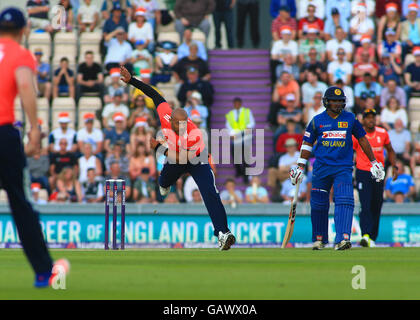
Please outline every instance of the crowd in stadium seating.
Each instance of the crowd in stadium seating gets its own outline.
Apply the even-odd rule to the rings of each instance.
[[[42,46],[31,47],[39,64],[37,76],[40,99],[46,98],[53,108],[56,100],[69,98],[75,101],[71,110],[63,110],[52,117],[51,131],[47,123],[42,152],[28,159],[34,198],[40,203],[46,202],[37,195],[42,189],[47,190],[49,202],[102,202],[104,194],[104,179],[122,178],[127,181],[127,201],[142,203],[202,202],[192,177],[181,177],[168,196],[163,200],[157,190],[156,179],[163,165],[156,159],[147,141],[160,128],[154,102],[139,90],[125,85],[120,81],[119,66],[124,65],[135,75],[160,90],[162,84],[171,84],[177,94],[167,99],[171,107],[184,107],[192,120],[204,131],[209,128],[214,91],[208,64],[207,39],[210,30],[209,15],[213,15],[216,49],[221,47],[221,22],[226,25],[228,48],[242,48],[244,44],[244,22],[249,14],[252,45],[257,48],[260,42],[258,14],[259,0],[166,0],[166,8],[159,7],[157,0],[104,0],[100,8],[89,0],[79,0],[78,8],[69,0],[57,1],[65,8],[67,20],[57,22],[63,26],[61,30],[54,29],[48,14],[51,8],[49,0],[28,0],[27,7],[31,30],[27,37],[44,32],[51,35],[53,47],[59,47],[56,40],[61,33],[76,33],[78,38],[88,34],[101,34],[99,41],[86,46],[86,50],[80,51],[77,65],[74,57],[60,52],[59,60]],[[396,181],[386,180],[386,199],[397,202],[417,200],[414,179],[420,179],[420,102],[420,51],[420,5],[417,1],[327,0],[271,0],[270,13],[273,18],[271,25],[272,44],[270,65],[273,99],[266,119],[274,135],[273,148],[275,153],[270,161],[267,186],[262,185],[259,177],[243,177],[248,186],[244,194],[235,187],[235,179],[226,178],[225,189],[221,194],[224,204],[290,201],[293,194],[293,187],[288,179],[288,170],[297,160],[302,139],[302,130],[313,117],[323,111],[322,96],[328,86],[335,85],[343,89],[347,97],[347,109],[354,112],[360,120],[363,109],[374,108],[377,112],[377,124],[387,129],[399,160],[398,164],[401,174]],[[300,201],[308,201],[311,177],[311,165],[299,195]],[[82,113],[86,97],[98,97],[101,107]],[[242,101],[237,101],[231,115],[239,117],[242,107],[250,123],[253,112],[242,106]],[[175,27],[169,38],[158,30],[172,23]],[[237,6],[236,35],[233,29],[233,6]],[[199,29],[203,35],[200,42],[195,36]],[[270,25],[264,23],[263,28],[269,32]],[[237,168],[237,173],[243,174],[243,168]],[[228,113],[227,128],[231,124]]]

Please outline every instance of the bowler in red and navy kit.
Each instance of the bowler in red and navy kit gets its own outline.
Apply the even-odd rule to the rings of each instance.
[[[159,188],[163,197],[169,193],[171,185],[175,184],[179,177],[185,173],[190,173],[198,187],[213,224],[214,228],[214,235],[218,237],[220,250],[228,250],[235,242],[235,238],[228,228],[226,211],[221,201],[220,196],[215,184],[215,177],[208,160],[207,149],[203,140],[202,133],[188,117],[184,109],[181,108],[173,110],[162,96],[150,86],[131,76],[126,68],[121,67],[121,75],[123,81],[132,85],[140,90],[152,99],[157,108],[161,124],[163,136],[163,140],[158,141],[153,138],[151,140],[151,147],[157,152],[161,152],[167,156],[167,160],[163,168],[159,178]]]
[[[346,98],[343,91],[337,87],[330,87],[325,91],[323,100],[326,111],[314,117],[307,127],[304,136],[297,168],[292,168],[290,172],[291,181],[294,185],[303,179],[303,170],[312,152],[315,157],[310,204],[311,204],[312,238],[314,250],[322,249],[328,242],[328,224],[329,198],[331,187],[334,187],[334,196],[335,208],[334,219],[336,232],[335,243],[335,250],[343,250],[351,248],[350,238],[353,216],[354,204],[352,178],[353,164],[353,148],[352,135],[356,138],[364,152],[372,163],[372,175],[377,179],[384,180],[384,173],[383,166],[375,160],[374,154],[366,137],[366,133],[362,126],[353,113],[348,112],[344,110]]]

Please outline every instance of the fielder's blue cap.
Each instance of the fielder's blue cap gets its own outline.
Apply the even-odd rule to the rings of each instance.
[[[14,7],[9,7],[0,12],[0,30],[8,30],[19,29],[23,28],[26,24],[26,19],[23,12],[19,9]]]

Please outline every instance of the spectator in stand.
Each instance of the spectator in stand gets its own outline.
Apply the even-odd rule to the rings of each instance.
[[[308,55],[309,57],[309,61],[304,63],[301,68],[299,78],[295,78],[300,80],[299,81],[303,83],[303,82],[307,81],[307,72],[312,69],[316,70],[317,74],[321,75],[320,76],[320,80],[324,82],[328,82],[328,75],[326,71],[326,65],[322,62],[318,60],[318,54],[316,48],[311,48],[309,51]]]
[[[288,8],[290,11],[290,16],[295,19],[297,13],[296,2],[295,0],[271,0],[270,5],[270,13],[273,19],[274,19],[278,16],[279,12],[282,8]]]
[[[156,198],[156,183],[150,177],[150,171],[148,167],[143,167],[138,177],[135,181],[133,185],[133,200],[137,203],[157,203]]]
[[[297,13],[298,19],[301,19],[305,17],[305,15],[308,11],[308,6],[312,5],[313,6],[315,7],[315,16],[320,19],[323,20],[325,19],[325,0],[300,0],[296,3],[298,3],[298,9]]]
[[[136,76],[140,76],[142,71],[144,69],[152,71],[153,65],[153,57],[147,49],[147,42],[143,40],[137,40],[134,45],[136,49],[132,52],[131,62],[133,65],[133,71]]]
[[[326,0],[325,10],[326,14],[326,15],[334,9],[337,9],[342,19],[348,21],[351,16],[351,11],[350,0]],[[329,18],[327,15],[326,19],[328,20]]]
[[[396,164],[398,172],[398,176],[396,180],[393,181],[392,177],[390,177],[386,180],[385,187],[385,191],[387,199],[396,202],[409,202],[411,198],[415,196],[415,186],[413,177],[409,174],[406,174],[404,170],[404,165],[401,161],[397,160]]]
[[[381,59],[383,54],[386,53],[392,56],[397,63],[401,63],[402,61],[402,48],[400,42],[396,40],[396,36],[395,31],[391,28],[390,28],[386,30],[385,35],[385,39],[378,47],[378,55],[379,59]]]
[[[360,40],[360,46],[356,49],[355,56],[355,63],[359,63],[362,61],[362,57],[361,57],[363,53],[368,53],[369,55],[369,61],[371,62],[375,62],[376,60],[376,46],[372,41],[371,37],[368,35],[362,35],[361,39]]]
[[[153,127],[156,126],[156,121],[154,118],[153,110],[146,107],[145,97],[143,95],[139,95],[134,98],[133,106],[134,105],[127,123],[128,127],[131,128],[137,123],[138,118],[146,119],[146,123],[145,126],[148,127],[149,125]],[[148,126],[146,126],[147,123]]]
[[[406,93],[407,99],[409,99],[413,96],[420,96],[420,47],[413,47],[413,54],[415,58],[415,61],[408,65],[405,70],[404,75],[405,86],[404,89]]]
[[[285,154],[287,151],[285,144],[288,139],[292,138],[297,142],[298,148],[299,150],[300,148],[302,143],[303,137],[296,125],[296,122],[291,118],[290,118],[286,120],[286,127],[287,131],[279,135],[278,139],[275,143],[275,152],[281,155]]]
[[[149,173],[147,176],[147,180],[155,178],[156,170],[156,166],[154,157],[149,153],[147,151],[145,144],[139,142],[135,150],[134,149],[131,158],[130,156],[129,165],[129,175],[130,179],[135,180],[139,177],[141,173],[143,168],[149,168]],[[146,176],[143,172],[143,178],[146,178]]]
[[[82,155],[78,160],[78,164],[79,180],[82,183],[87,181],[88,179],[88,169],[93,168],[95,169],[95,175],[100,176],[102,175],[102,165],[98,157],[96,157],[93,153],[93,146],[89,143],[85,143],[82,150],[83,154]]]
[[[113,116],[114,127],[112,127],[106,132],[105,137],[104,146],[104,150],[108,153],[112,152],[112,146],[118,142],[123,144],[127,152],[130,153],[130,136],[126,128],[126,118],[124,114],[120,112],[116,112]]]
[[[168,42],[164,42],[162,45],[162,50],[157,52],[155,56],[155,71],[152,83],[155,84],[159,82],[165,83],[170,82],[174,67],[178,61],[177,55],[173,51],[172,45]]]
[[[49,0],[28,0],[26,3],[27,13],[29,17],[28,25],[30,29],[41,29],[51,34],[54,30],[50,23],[48,14],[50,10]]]
[[[346,34],[349,30],[349,26],[348,22],[345,18],[341,16],[339,11],[337,8],[333,8],[331,12],[331,18],[327,18],[324,28],[324,37],[326,41],[333,39],[337,29],[341,29],[344,34],[344,36],[342,39],[346,39]]]
[[[80,129],[77,133],[77,141],[79,150],[84,150],[84,145],[89,143],[92,147],[92,151],[93,155],[97,156],[102,159],[103,143],[104,136],[102,132],[99,128],[94,128],[94,124],[95,116],[93,113],[86,113],[83,117],[84,123],[84,127]]]
[[[41,153],[41,150],[37,150],[37,151],[32,157],[27,157],[27,166],[29,171],[30,177],[30,181],[33,183],[39,183],[42,188],[47,190],[50,194],[50,189],[48,181],[49,163],[49,155]]]
[[[175,24],[176,31],[179,33],[180,39],[182,39],[184,32],[185,28],[192,27],[200,29],[205,35],[207,40],[209,34],[210,28],[210,24],[208,16],[214,12],[215,6],[215,0],[202,0],[198,1],[194,0],[176,0],[174,9],[175,17],[176,17]]]
[[[315,58],[322,63],[325,61],[325,53],[326,49],[324,41],[320,39],[320,30],[316,24],[308,24],[306,31],[306,39],[301,40],[299,43],[299,62],[302,64],[310,60],[309,52],[312,48],[316,49],[318,56]]]
[[[104,20],[108,20],[115,14],[115,10],[120,12],[119,14],[125,22],[129,22],[130,21],[133,14],[133,10],[131,4],[129,0],[104,0],[101,9],[101,13]]]
[[[183,194],[184,192],[186,202],[189,203],[193,202],[193,196],[192,194],[194,190],[198,189],[198,187],[192,176],[189,175],[185,180],[183,190]]]
[[[198,190],[200,189],[195,189],[192,191],[192,195],[193,201],[191,202],[198,204],[202,204],[203,202],[200,191]]]
[[[187,80],[181,86],[178,92],[177,97],[180,103],[184,106],[187,100],[187,93],[190,91],[197,91],[201,94],[204,105],[209,108],[213,103],[213,98],[214,90],[212,85],[207,81],[203,80],[199,78],[199,71],[193,67],[189,67],[187,73]]]
[[[357,6],[357,13],[350,21],[350,33],[352,36],[352,40],[357,48],[360,44],[360,40],[363,35],[368,35],[372,38],[374,35],[375,25],[371,18],[368,17],[367,12],[367,8],[365,4],[361,2]]]
[[[397,118],[394,123],[394,129],[389,131],[390,140],[396,154],[397,159],[401,160],[405,165],[409,166],[413,174],[415,170],[414,164],[411,159],[411,153],[410,155],[411,147],[411,135],[410,131],[406,129],[402,120]]]
[[[419,3],[410,3],[408,6],[407,20],[401,22],[401,30],[400,39],[402,43],[403,49],[403,57],[407,53],[412,51],[415,46],[420,46],[420,18],[418,17],[420,13],[419,8]]]
[[[221,41],[221,25],[223,21],[225,28],[226,31],[228,48],[231,49],[234,47],[233,22],[233,9],[237,0],[215,0],[215,9],[213,13],[213,20],[215,28],[215,48],[218,49],[222,48]]]
[[[357,83],[363,81],[363,78],[366,73],[369,73],[373,79],[374,80],[376,80],[378,75],[379,67],[375,62],[371,62],[370,60],[370,56],[368,52],[362,52],[361,57],[361,61],[357,63],[354,64],[353,73],[355,77],[355,83]]]
[[[414,4],[419,5],[419,0],[402,0],[402,6],[401,4],[402,12],[401,16],[406,19],[407,19],[410,11],[411,8],[412,10],[412,5],[410,9],[410,5]],[[419,16],[420,16],[420,11],[419,14],[418,12]],[[402,20],[406,21],[403,19],[402,19]]]
[[[135,21],[130,24],[128,30],[128,38],[132,45],[137,45],[137,41],[145,41],[145,46],[150,52],[154,52],[154,37],[153,28],[151,24],[146,21],[146,9],[142,7],[138,7],[135,12]]]
[[[329,81],[330,85],[334,84],[337,80],[342,80],[344,84],[351,84],[351,80],[353,69],[352,63],[345,61],[345,52],[343,48],[337,48],[337,59],[329,63],[327,69]]]
[[[87,203],[99,203],[103,201],[104,193],[104,188],[101,182],[97,177],[95,173],[95,169],[90,167],[87,171],[87,179],[86,181],[81,183],[81,194],[82,192],[83,201]]]
[[[307,82],[303,83],[301,87],[302,93],[302,102],[304,107],[308,107],[309,105],[313,103],[314,99],[315,93],[319,92],[323,93],[324,92],[328,89],[328,87],[325,83],[318,80],[318,75],[315,70],[309,70],[307,74]]]
[[[279,10],[278,16],[274,19],[271,25],[271,31],[273,40],[276,41],[283,39],[284,34],[283,33],[284,30],[290,30],[290,35],[289,39],[293,40],[296,39],[297,25],[298,27],[296,20],[290,16],[290,8],[286,6],[282,6]]]
[[[377,28],[377,43],[379,47],[382,44],[384,40],[387,40],[387,32],[389,33],[393,30],[393,36],[395,37],[394,41],[400,38],[401,28],[400,16],[399,16],[397,3],[390,2],[385,5],[386,14],[381,17],[378,23]]]
[[[102,96],[104,79],[101,65],[94,61],[94,53],[91,51],[85,51],[85,61],[79,65],[77,73],[77,87],[76,102],[82,96],[86,93],[97,93],[98,96]]]
[[[296,187],[296,185],[292,185],[291,180],[287,179],[283,182],[281,190],[280,195],[282,199],[282,203],[286,205],[290,204],[293,200]],[[305,176],[302,181],[299,188],[298,195],[298,200],[299,202],[303,202],[306,200],[307,196],[307,177]]]
[[[178,47],[177,52],[178,60],[180,60],[190,55],[190,44],[195,43],[198,49],[197,56],[202,59],[202,60],[207,61],[207,53],[206,48],[202,42],[197,40],[192,40],[193,29],[191,28],[186,28],[184,32],[183,41]]]
[[[68,96],[75,99],[75,83],[74,74],[73,70],[69,69],[69,62],[68,58],[64,57],[60,59],[60,67],[54,71],[53,82],[53,98],[60,96]]]
[[[106,174],[110,176],[112,164],[114,163],[114,162],[118,164],[118,171],[122,172],[124,176],[128,176],[129,168],[129,159],[126,154],[125,150],[125,146],[124,142],[120,141],[119,141],[112,146],[112,152],[107,154],[107,156],[105,160],[105,164]],[[117,168],[113,168],[114,171]]]
[[[356,104],[354,107],[354,114],[356,114],[356,118],[360,121],[364,120],[363,119],[363,114],[365,110],[370,109],[375,109],[376,113],[376,124],[380,126],[380,108],[378,104],[375,104],[375,98],[366,96],[367,95],[363,95],[360,100],[360,104]]]
[[[50,64],[47,62],[43,62],[42,60],[43,52],[41,48],[36,48],[34,52],[37,64],[36,74],[37,76],[37,83],[39,92],[38,96],[47,98],[49,100],[51,96],[51,91],[52,89],[50,75]]]
[[[127,106],[126,105],[122,103],[122,92],[117,90],[114,94],[113,101],[112,103],[106,104],[102,112],[102,122],[104,129],[108,130],[112,127],[114,127],[114,115],[118,113],[118,115],[122,113],[125,118],[128,118],[129,114],[129,110]]]
[[[396,84],[400,85],[401,83],[400,78],[402,74],[403,69],[402,68],[402,64],[396,62],[394,57],[385,52],[385,53],[382,54],[382,62],[380,65],[378,75],[379,75],[378,80],[378,81],[381,86],[385,86],[386,82],[387,84],[389,80],[392,80],[396,82]]]
[[[293,80],[299,81],[300,73],[299,67],[296,63],[296,59],[294,58],[292,54],[289,53],[284,56],[284,62],[276,66],[275,73],[272,79],[272,83],[275,84],[280,77],[281,75],[284,71],[290,73],[291,76]]]
[[[404,108],[406,108],[406,96],[405,92],[402,88],[398,86],[396,81],[392,79],[391,79],[387,81],[386,86],[382,89],[380,99],[380,107],[382,108],[386,107],[389,101],[388,100],[392,97],[393,97],[398,100],[399,107]]]
[[[80,182],[77,180],[76,175],[73,169],[66,166],[58,175],[56,189],[58,194],[57,197],[58,198],[65,202],[82,202],[83,199]]]
[[[187,70],[192,67],[198,70],[200,79],[207,81],[209,81],[211,76],[210,73],[207,62],[198,56],[198,47],[194,41],[190,45],[190,52],[189,56],[180,59],[174,67],[174,76],[177,82],[184,83],[187,79]]]
[[[316,8],[314,4],[308,4],[307,9],[308,16],[307,14],[307,16],[300,19],[298,25],[298,38],[301,39],[306,39],[308,34],[309,29],[312,28],[316,27],[319,33],[319,38],[323,38],[324,22],[322,19],[318,18],[315,16]]]
[[[66,167],[70,167],[71,170],[76,169],[77,165],[77,159],[74,152],[67,151],[67,147],[68,143],[64,137],[59,140],[59,148],[58,152],[54,152],[50,154],[50,159],[49,176],[48,180],[51,191],[55,189],[58,176],[62,171]]]
[[[109,33],[105,36],[105,45],[107,48],[107,53],[105,57],[104,64],[107,71],[109,71],[113,68],[118,68],[123,64],[131,73],[133,69],[131,62],[132,52],[132,48],[129,42],[125,40],[126,34],[122,27],[118,27],[113,31]]]
[[[400,16],[402,12],[401,7],[401,0],[376,0],[375,13],[375,18],[379,20],[382,17],[386,14],[386,9],[388,4],[392,3],[397,5],[397,11]]]
[[[104,103],[107,104],[112,103],[116,92],[122,93],[121,98],[121,103],[126,104],[128,104],[129,97],[128,92],[129,90],[127,86],[122,85],[122,84],[120,80],[120,73],[119,68],[113,68],[109,70],[111,81],[111,83],[105,88]]]
[[[149,153],[151,152],[150,143],[149,144],[150,139],[152,136],[151,132],[150,132],[146,117],[137,117],[135,121],[135,124],[131,132],[130,137],[130,150],[137,150],[137,148],[140,143],[144,145],[146,148],[146,152]]]
[[[61,148],[61,138],[65,138],[67,142],[66,146],[66,150],[72,152],[76,152],[78,148],[77,143],[77,139],[75,129],[69,128],[69,124],[71,120],[68,112],[61,112],[58,116],[59,127],[53,130],[49,135],[49,145],[48,150],[50,153],[54,152],[58,152]]]
[[[65,29],[67,32],[71,32],[73,29],[73,23],[74,19],[73,8],[70,2],[70,0],[59,0],[58,5],[63,7],[65,10],[65,21],[63,24],[65,23]],[[58,20],[57,19],[58,24],[62,24],[61,20],[60,20],[62,16],[60,16]]]
[[[127,19],[124,14],[123,11],[124,6],[123,8],[120,4],[116,3],[119,1],[116,1],[112,8],[111,14],[109,17],[108,11],[105,12],[107,12],[104,17],[105,21],[103,28],[103,35],[104,39],[111,33],[117,29],[118,28],[122,28],[126,33],[128,30],[128,26]],[[104,5],[107,1],[109,0],[104,0]],[[102,13],[104,16],[104,12],[102,9]],[[127,8],[127,10],[130,9],[131,11],[131,8]],[[128,16],[131,17],[131,14]],[[124,1],[126,0],[121,0]]]
[[[285,108],[280,109],[277,114],[277,123],[278,127],[274,134],[275,140],[281,134],[287,131],[286,126],[286,121],[289,119],[293,119],[297,124],[298,130],[302,129],[299,123],[301,122],[302,118],[302,110],[299,108],[297,108],[297,103],[296,98],[294,94],[291,93],[286,95],[286,104]]]
[[[44,199],[39,198],[39,193],[41,189],[41,185],[42,184],[34,182],[36,183],[31,183],[31,190],[32,198],[32,202],[38,205],[43,205],[47,204],[47,201]]]
[[[187,103],[184,108],[190,118],[191,118],[193,111],[197,111],[202,121],[200,126],[198,126],[206,129],[207,127],[207,122],[209,114],[207,107],[202,104],[202,98],[201,94],[197,91],[192,91],[187,99]]]
[[[289,93],[294,95],[295,101],[300,102],[300,92],[299,85],[296,80],[294,80],[289,72],[283,71],[273,91],[272,98],[272,102],[270,106],[270,110],[267,119],[268,122],[274,126],[277,126],[277,113],[280,108],[285,108],[287,104],[286,97]]]
[[[372,17],[375,13],[375,7],[376,1],[374,0],[351,0],[351,16],[353,17],[357,15],[359,8],[360,4],[361,5],[366,7],[367,15],[368,17]]]
[[[174,204],[180,203],[179,199],[177,198],[177,194],[173,192],[170,192],[165,198],[163,202],[165,203],[169,203]]]
[[[293,58],[293,63],[295,63],[298,55],[298,46],[297,42],[293,40],[292,33],[292,29],[288,26],[282,26],[280,33],[282,35],[280,39],[274,42],[271,51],[271,59],[277,62],[276,65],[283,62],[285,54],[291,54]]]
[[[353,46],[351,42],[346,39],[346,33],[343,29],[342,27],[338,26],[335,30],[335,38],[330,39],[326,42],[326,46],[327,60],[330,61],[336,60],[338,58],[337,53],[337,49],[341,48],[345,51],[346,55],[346,60],[350,62],[351,61],[352,61],[353,50]]]
[[[374,99],[375,101],[375,105],[378,106],[380,102],[380,97],[382,88],[381,87],[378,83],[373,80],[371,74],[367,72],[363,74],[363,80],[355,85],[355,93],[354,91],[356,105],[360,105],[361,104],[360,100],[361,98],[365,98],[365,99],[369,97]]]
[[[135,87],[132,97],[133,101],[138,95],[140,95],[144,96],[146,107],[151,110],[151,111],[157,115],[156,108],[157,108],[151,98],[144,94],[144,92],[136,88]],[[147,84],[152,86],[152,88],[158,92],[160,94],[162,94],[160,90],[156,87],[151,85],[151,70],[147,69],[143,69],[140,76],[141,80],[142,81]],[[135,107],[132,103],[131,108]],[[167,102],[170,104],[170,101]]]
[[[126,199],[130,199],[132,192],[131,181],[127,175],[127,173],[123,171],[123,167],[120,167],[120,162],[116,161],[112,161],[109,165],[109,172],[108,174],[105,178],[105,180],[114,179],[120,179],[125,180],[126,184]],[[118,185],[118,189],[122,188]],[[111,194],[112,196],[112,192],[111,190]]]
[[[251,41],[254,48],[258,48],[260,43],[259,20],[259,0],[237,0],[237,15],[236,19],[237,23],[236,26],[237,46],[242,49],[244,45],[244,35],[246,23],[247,16],[249,15],[250,19],[250,25],[249,29],[251,37]]]
[[[268,203],[269,201],[268,193],[266,189],[262,186],[261,185],[261,181],[259,177],[260,176],[253,176],[251,180],[250,186],[247,187],[245,193],[245,198],[246,202],[251,203]]]
[[[417,127],[417,132],[414,133],[414,147],[412,156],[413,166],[419,165],[420,163],[420,125],[418,129]],[[420,176],[416,177],[419,178],[420,178]]]
[[[304,109],[303,112],[303,123],[305,124],[309,124],[309,123],[313,118],[315,116],[325,111],[325,108],[322,103],[323,91],[318,91],[317,93],[316,91],[310,103],[306,104]]]
[[[224,205],[229,205],[235,208],[237,204],[241,204],[243,201],[243,196],[242,192],[238,189],[236,189],[236,183],[234,179],[232,178],[227,178],[224,183],[225,189],[220,193],[220,197]]]
[[[341,79],[340,79],[335,82],[335,85],[344,91],[346,98],[346,105],[345,107],[347,111],[352,112],[354,105],[354,94],[353,90],[351,86],[346,86]]]
[[[92,0],[84,0],[84,4],[82,4],[78,10],[77,19],[79,30],[80,33],[87,32],[93,32],[98,25],[99,23],[99,11],[98,7],[94,4],[92,4]]]
[[[150,24],[152,25],[154,31],[155,29],[156,31],[156,26],[161,24],[161,16],[162,18],[161,12],[159,9],[159,4],[157,0],[133,0],[133,3],[134,11],[141,7],[146,9],[146,13],[145,17]]]
[[[381,116],[381,122],[384,128],[388,131],[392,130],[394,128],[394,124],[397,119],[400,119],[405,127],[408,125],[408,120],[407,113],[405,109],[400,107],[399,102],[396,97],[392,96],[387,100],[386,106],[382,109]]]

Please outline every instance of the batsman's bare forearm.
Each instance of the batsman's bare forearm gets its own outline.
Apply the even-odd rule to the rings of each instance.
[[[389,162],[391,163],[392,167],[395,167],[396,163],[396,154],[393,148],[392,147],[391,143],[388,144],[384,146],[387,151],[388,157]]]
[[[365,135],[359,139],[358,140],[359,143],[363,151],[371,162],[376,160],[373,151],[369,142]]]
[[[23,108],[25,112],[29,122],[32,128],[36,127],[38,126],[37,109],[37,102],[36,98],[37,96],[35,84],[34,73],[30,68],[26,67],[20,67],[15,71],[15,75],[16,79],[18,92],[22,103]]]

